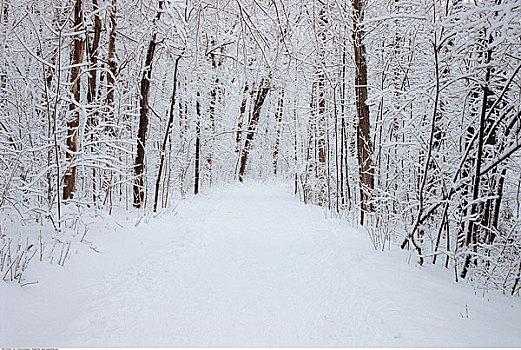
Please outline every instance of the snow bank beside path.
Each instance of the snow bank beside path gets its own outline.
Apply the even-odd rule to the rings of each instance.
[[[235,347],[281,347],[448,346],[455,347],[474,346],[521,346],[521,300],[494,293],[477,296],[469,285],[452,283],[451,272],[428,266],[421,268],[407,262],[407,256],[396,248],[389,252],[374,251],[366,234],[353,229],[344,221],[324,218],[323,209],[299,203],[283,185],[248,183],[218,190],[180,203],[175,214],[166,214],[136,227],[128,221],[115,231],[104,231],[100,222],[99,232],[90,231],[89,238],[101,253],[81,248],[63,268],[39,267],[40,284],[21,288],[15,284],[0,284],[0,346],[119,347]]]

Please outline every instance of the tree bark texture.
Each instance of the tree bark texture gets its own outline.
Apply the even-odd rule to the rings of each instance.
[[[243,94],[243,97],[240,109],[240,112],[237,124],[236,141],[236,153],[240,152],[241,141],[242,137],[242,129],[244,117],[246,110],[248,99],[248,87],[249,89],[248,83],[245,83]]]
[[[357,130],[357,152],[359,165],[361,206],[361,214],[360,221],[362,225],[364,221],[364,212],[369,211],[373,211],[373,206],[371,203],[371,193],[374,188],[374,171],[372,159],[371,159],[373,148],[370,137],[370,129],[371,131],[369,109],[366,103],[368,94],[367,91],[367,71],[366,48],[362,41],[365,33],[361,23],[364,18],[364,5],[361,0],[352,0],[354,13],[353,24],[354,57],[355,61],[355,85],[356,107],[358,123]]]
[[[173,89],[171,99],[171,104],[170,108],[169,117],[166,128],[161,150],[160,159],[160,163],[155,187],[154,204],[154,212],[157,212],[158,198],[162,172],[163,171],[166,148],[171,131],[173,122],[176,97],[177,83],[178,69],[179,61],[182,56],[178,56],[175,61],[173,81]]]
[[[201,115],[200,98],[200,94],[201,93],[197,92],[196,105],[196,113],[197,117],[196,124],[196,135],[195,150],[194,183],[194,193],[196,196],[199,192],[200,178],[200,160],[201,130],[200,123]]]
[[[64,177],[64,182],[63,199],[72,199],[74,195],[76,179],[76,166],[74,162],[78,149],[78,131],[80,116],[76,105],[80,103],[81,94],[80,87],[80,77],[81,69],[80,65],[83,60],[85,45],[85,41],[81,32],[83,28],[83,21],[82,0],[76,0],[74,10],[74,30],[75,32],[73,50],[73,56],[70,80],[72,85],[71,90],[73,96],[73,100],[69,106],[69,121],[67,121],[67,137],[66,141],[67,149],[67,159],[69,164],[69,168]]]
[[[140,103],[139,122],[137,146],[137,152],[134,165],[135,175],[135,180],[133,188],[134,201],[133,204],[135,208],[140,208],[144,201],[144,177],[145,149],[146,137],[148,128],[149,118],[148,120],[150,82],[152,74],[153,62],[155,51],[157,44],[157,30],[155,30],[149,43],[146,56],[143,74],[140,85]],[[160,19],[163,7],[164,1],[159,1],[159,9],[154,21],[154,26]]]
[[[278,168],[279,152],[281,135],[281,130],[283,125],[282,121],[283,117],[284,105],[284,88],[281,88],[279,99],[276,112],[275,118],[277,126],[276,127],[276,134],[275,145],[273,153],[273,171],[276,176]]]
[[[117,68],[115,56],[116,49],[115,45],[116,41],[116,30],[117,26],[116,19],[116,0],[112,0],[110,8],[110,13],[109,17],[110,25],[110,29],[108,41],[108,68],[109,72],[107,75],[107,105],[109,109],[109,115],[107,119],[108,123],[113,123],[114,117],[114,99],[115,79],[117,72]],[[113,128],[109,126],[109,131],[113,132]]]
[[[257,127],[260,115],[260,113],[266,97],[269,91],[268,82],[263,79],[259,85],[259,89],[253,106],[253,110],[250,122],[248,126],[248,131],[245,140],[245,142],[241,157],[240,163],[240,167],[238,177],[240,182],[243,182],[245,172],[248,158],[249,154]]]

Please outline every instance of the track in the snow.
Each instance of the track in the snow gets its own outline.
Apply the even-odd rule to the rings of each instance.
[[[520,304],[514,300],[497,297],[496,304],[474,295],[469,287],[451,284],[449,273],[419,270],[416,266],[408,264],[403,252],[375,252],[364,233],[354,230],[344,221],[325,218],[323,209],[299,203],[284,185],[252,184],[224,188],[180,204],[176,215],[164,215],[136,228],[132,227],[99,238],[100,254],[82,255],[71,259],[70,274],[60,275],[56,293],[42,291],[43,308],[33,313],[46,313],[53,329],[7,335],[15,345],[54,346],[230,347],[367,346],[496,346],[521,345],[521,327]],[[23,321],[21,316],[7,315],[16,323],[1,332],[7,332]],[[45,327],[41,323],[29,322],[25,327]],[[97,240],[93,232],[90,239]],[[487,320],[496,317],[492,324]],[[470,318],[465,317],[469,308]]]

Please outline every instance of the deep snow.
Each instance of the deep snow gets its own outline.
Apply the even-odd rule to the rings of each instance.
[[[101,253],[79,246],[64,268],[43,264],[33,271],[40,283],[22,288],[15,284],[1,284],[0,346],[25,346],[94,347],[98,346],[229,347],[276,347],[452,346],[521,346],[521,300],[494,292],[483,295],[466,284],[452,282],[452,272],[426,265],[420,269],[408,255],[395,247],[385,252],[375,251],[366,233],[353,229],[343,220],[325,218],[323,209],[298,202],[284,185],[250,183],[220,188],[180,203],[174,214],[167,213],[135,226],[132,220],[120,220],[121,227],[115,230],[107,223],[100,222],[87,235]]]

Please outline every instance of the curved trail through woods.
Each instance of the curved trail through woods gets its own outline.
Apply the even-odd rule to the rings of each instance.
[[[21,312],[13,307],[4,308],[0,333],[3,346],[139,346],[218,347],[377,346],[521,346],[521,305],[518,298],[509,298],[493,293],[477,296],[469,285],[452,283],[452,274],[442,268],[427,266],[420,270],[408,256],[396,247],[386,252],[375,251],[365,233],[351,228],[346,221],[326,218],[323,209],[298,202],[286,186],[273,184],[247,183],[213,190],[208,194],[180,202],[175,214],[164,214],[136,227],[129,220],[115,232],[91,231],[88,238],[96,244],[101,253],[85,250],[73,256],[67,266],[33,287],[20,289],[9,301],[25,306]]]

